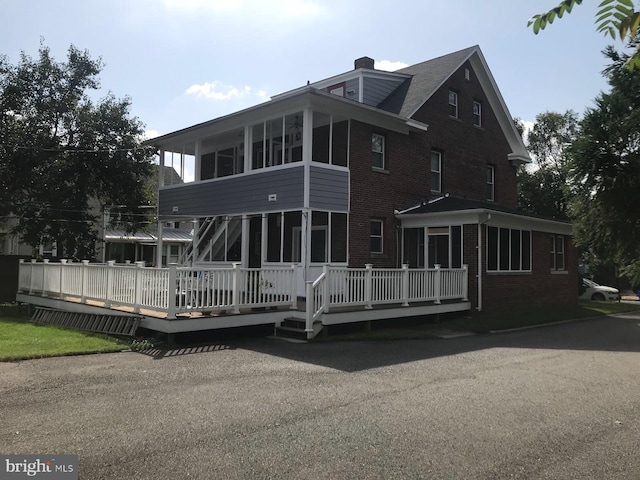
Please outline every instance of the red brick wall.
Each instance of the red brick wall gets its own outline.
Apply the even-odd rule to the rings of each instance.
[[[507,155],[512,152],[472,68],[468,62],[451,76],[449,80],[435,92],[428,102],[417,111],[413,118],[430,126],[427,134],[429,147],[443,151],[442,191],[453,195],[480,200],[486,200],[486,166],[492,164],[495,168],[495,203],[514,208],[516,204],[516,169],[508,160]],[[449,117],[448,95],[450,88],[458,93],[458,119]],[[482,127],[474,127],[473,122],[473,100],[482,103]],[[465,80],[465,67],[470,73],[470,80]]]
[[[350,199],[349,238],[350,266],[360,267],[367,263],[372,263],[378,267],[395,267],[398,261],[397,248],[399,222],[395,219],[394,210],[402,210],[429,198],[429,161],[425,152],[429,152],[428,135],[413,133],[406,135],[385,131],[360,122],[353,121],[351,127],[350,152]],[[372,169],[372,158],[371,139],[372,133],[385,134],[387,171],[381,171]],[[383,255],[370,254],[370,223],[371,218],[382,219],[384,223]]]
[[[532,272],[519,274],[488,273],[484,264],[483,287],[483,311],[488,313],[520,309],[543,305],[567,305],[576,303],[578,292],[577,251],[570,241],[569,236],[565,242],[565,260],[568,273],[551,273],[550,238],[550,233],[534,231],[532,235]],[[485,235],[483,242],[487,241]]]
[[[427,132],[412,132],[408,135],[390,132],[354,120],[351,125],[350,151],[351,193],[349,242],[350,264],[356,268],[370,262],[379,267],[393,267],[398,265],[398,225],[393,212],[413,206],[432,197],[430,189],[430,153],[433,148],[443,152],[442,192],[462,197],[484,200],[486,196],[486,168],[489,163],[495,167],[495,203],[510,207],[516,206],[516,169],[509,163],[507,156],[511,151],[470,65],[466,64],[452,76],[449,83],[443,85],[413,117],[430,125]],[[371,133],[386,135],[386,150],[387,172],[372,170]],[[382,219],[384,223],[384,254],[370,256],[370,218]],[[459,121],[448,116],[448,88],[454,88],[459,94]],[[472,106],[474,99],[483,103],[483,128],[473,127]],[[470,81],[465,80],[464,68],[470,69]]]

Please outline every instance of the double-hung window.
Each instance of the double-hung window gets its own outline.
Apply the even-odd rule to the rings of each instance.
[[[386,169],[385,148],[385,136],[380,134],[372,133],[372,167],[380,169]]]
[[[487,181],[486,200],[491,201],[495,201],[495,168],[491,165],[487,165]]]
[[[449,90],[448,98],[449,112],[449,116],[451,117],[458,118],[458,93],[452,90]]]
[[[442,153],[438,151],[432,150],[430,156],[430,167],[431,171],[430,175],[431,189],[432,192],[442,192]]]
[[[566,269],[565,265],[565,261],[564,236],[560,235],[551,235],[550,239],[551,243],[551,270],[556,271],[563,271]]]
[[[384,228],[383,221],[379,219],[371,219],[370,224],[370,253],[375,254],[383,254],[383,234]]]
[[[478,101],[474,101],[473,104],[473,125],[477,127],[482,127],[482,104]]]

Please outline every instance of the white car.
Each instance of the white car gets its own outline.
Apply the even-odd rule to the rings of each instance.
[[[621,301],[620,293],[618,289],[612,287],[600,285],[593,281],[585,278],[582,279],[584,289],[586,291],[578,298],[587,300],[602,301],[608,300],[615,301]]]

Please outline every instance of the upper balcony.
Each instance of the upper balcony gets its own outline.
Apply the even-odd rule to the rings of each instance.
[[[179,171],[184,183],[167,184],[160,178],[160,215],[166,218],[170,216],[226,214],[238,212],[238,208],[252,212],[292,208],[313,208],[314,187],[316,193],[330,200],[337,193],[348,192],[350,135],[352,120],[368,123],[383,129],[407,134],[417,126],[408,119],[310,87],[251,108],[147,141],[158,148],[161,161]],[[218,201],[217,213],[196,207],[199,199],[210,207]],[[258,196],[260,205],[256,208],[238,205]],[[341,201],[340,211],[347,208],[347,201]],[[282,204],[262,205],[268,201]],[[228,210],[229,205],[235,208],[235,212]],[[222,199],[223,194],[229,201]]]

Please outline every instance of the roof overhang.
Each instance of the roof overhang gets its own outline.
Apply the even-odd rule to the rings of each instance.
[[[391,113],[325,92],[312,87],[306,88],[282,95],[271,101],[228,115],[147,140],[143,144],[169,151],[181,152],[192,155],[195,153],[195,143],[200,140],[249,125],[267,120],[277,116],[289,114],[307,108],[332,115],[364,122],[392,131],[405,134],[417,130],[426,130],[428,125]]]

